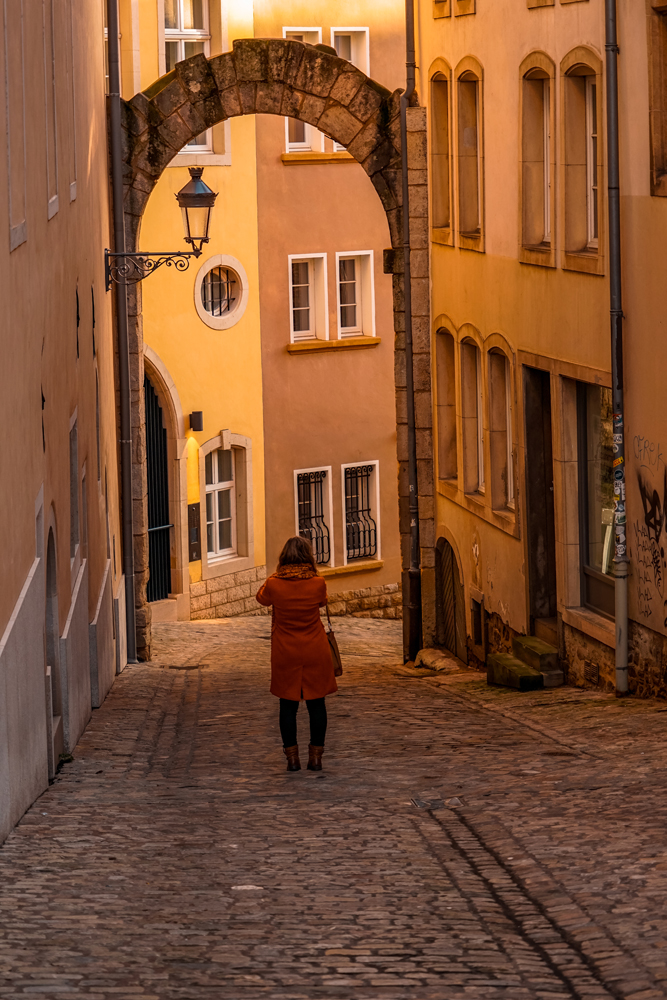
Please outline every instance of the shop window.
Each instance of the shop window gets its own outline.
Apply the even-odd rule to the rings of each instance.
[[[577,388],[580,566],[581,576],[581,604],[610,618],[614,618],[614,579],[613,572],[614,540],[613,453],[613,421],[611,389],[592,384],[578,383]]]
[[[451,224],[450,189],[450,106],[449,82],[442,74],[438,74],[431,82],[431,130],[432,224],[432,228],[447,229]]]
[[[495,509],[514,508],[514,479],[512,429],[512,373],[510,361],[504,353],[498,350],[492,350],[489,354],[489,426],[491,473],[491,496],[492,504]]]
[[[464,469],[464,489],[466,493],[484,492],[485,486],[483,398],[481,353],[476,344],[471,341],[464,341],[461,345],[462,420],[463,427]]]
[[[233,449],[220,448],[210,452],[205,457],[206,519],[207,550],[209,562],[216,558],[227,557],[236,553],[236,507],[234,458]]]
[[[437,399],[436,403],[438,472],[439,479],[455,479],[458,474],[455,372],[455,344],[453,336],[445,330],[439,330],[436,336],[436,379]]]

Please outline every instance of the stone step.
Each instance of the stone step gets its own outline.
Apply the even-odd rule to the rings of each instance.
[[[563,673],[559,665],[558,651],[553,645],[535,636],[518,636],[513,639],[512,643],[514,655],[528,666],[542,673],[545,687],[559,687],[564,683]]]
[[[557,619],[555,616],[550,618],[534,619],[534,633],[536,637],[551,644],[555,647],[558,641],[557,634]]]
[[[512,643],[513,652],[516,657],[532,668],[541,672],[552,670],[557,670],[559,666],[557,649],[549,643],[535,636],[524,635],[513,638]]]
[[[541,672],[536,670],[509,654],[492,654],[487,657],[487,684],[514,688],[521,691],[527,691],[540,689],[544,687],[544,678]]]

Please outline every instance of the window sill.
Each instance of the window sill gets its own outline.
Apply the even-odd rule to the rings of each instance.
[[[520,247],[519,252],[519,259],[521,263],[545,267],[555,268],[556,264],[555,251],[553,246],[545,245],[529,246],[525,245]]]
[[[484,241],[481,233],[476,234],[459,232],[459,246],[460,248],[482,253],[484,250]]]
[[[332,351],[353,350],[375,347],[381,343],[381,337],[359,336],[333,340],[321,340],[315,339],[288,344],[286,348],[289,354],[309,354]]]
[[[254,567],[255,563],[252,555],[245,556],[231,555],[214,561],[207,559],[202,561],[201,579],[204,581],[242,571]]]
[[[584,250],[579,252],[562,252],[562,265],[563,269],[604,276],[604,259],[600,254]]]
[[[585,607],[563,608],[562,615],[563,622],[583,633],[610,647],[615,649],[615,622],[604,617]]]
[[[436,244],[454,246],[454,233],[451,228],[443,227],[433,227],[431,230],[431,242]]]
[[[439,480],[436,488],[437,494],[443,502],[448,501],[454,503],[459,507],[508,535],[518,539],[521,535],[515,509],[507,508],[496,510],[487,504],[485,495],[480,493],[465,493],[457,488],[457,480]]]
[[[324,567],[318,571],[324,577],[329,577],[345,575],[355,573],[372,571],[382,569],[384,565],[384,560],[368,560],[364,561],[354,562],[338,567]]]
[[[281,161],[286,165],[318,164],[341,163],[357,163],[356,159],[347,151],[333,152],[303,151],[305,152],[290,152],[281,154]]]

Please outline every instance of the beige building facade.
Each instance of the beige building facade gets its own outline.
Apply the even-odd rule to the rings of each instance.
[[[436,511],[437,641],[470,662],[485,662],[492,653],[509,653],[517,635],[536,635],[555,647],[571,683],[614,686],[614,498],[618,481],[611,394],[604,0],[515,0],[493,4],[480,0],[419,3],[417,31],[420,99],[428,107],[434,444]],[[664,289],[660,261],[664,255],[662,118],[664,102],[662,76],[667,20],[660,4],[618,0],[622,269],[625,319],[626,496],[621,498],[629,560],[630,689],[664,693],[664,460],[660,443],[665,435],[659,388]]]
[[[0,270],[3,289],[0,333],[3,349],[0,402],[4,425],[15,429],[4,442],[0,458],[0,532],[3,542],[3,569],[0,587],[0,841],[53,777],[61,754],[71,752],[95,707],[103,701],[117,671],[125,667],[125,619],[119,520],[112,317],[104,282],[104,247],[109,245],[103,22],[102,2],[78,4],[48,0],[5,0],[0,41],[0,66],[3,151],[0,160]]]

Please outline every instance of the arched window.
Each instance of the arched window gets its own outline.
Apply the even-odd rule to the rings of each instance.
[[[458,79],[458,190],[459,231],[462,236],[476,238],[481,235],[482,217],[481,95],[479,78],[471,71],[465,71]]]
[[[472,340],[465,340],[461,345],[461,372],[464,478],[464,489],[466,493],[484,492],[485,486],[483,396],[481,355],[479,347]]]
[[[453,335],[441,328],[436,336],[437,422],[438,479],[455,479],[458,474],[455,381],[455,347]]]
[[[443,73],[439,73],[431,80],[431,118],[430,125],[432,185],[432,228],[448,229],[451,225],[450,186],[450,82]]]
[[[553,90],[552,75],[542,66],[529,68],[522,78],[522,243],[524,247],[549,251],[552,243],[553,198],[553,169],[552,102]]]
[[[572,254],[597,257],[600,237],[600,205],[601,155],[602,145],[600,140],[601,104],[598,67],[594,67],[589,57],[585,63],[578,56],[593,56],[586,50],[578,51],[564,61],[564,182],[565,222],[564,241],[566,254]],[[576,260],[568,262],[571,266],[577,266]]]
[[[512,372],[509,360],[503,352],[494,348],[488,355],[489,365],[489,426],[491,469],[491,497],[492,505],[495,509],[514,508],[514,485],[512,423]]]

